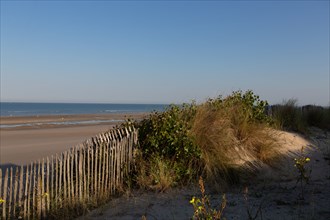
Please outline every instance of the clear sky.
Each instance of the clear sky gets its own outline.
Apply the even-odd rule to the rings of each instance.
[[[245,90],[250,89],[272,104],[281,103],[283,99],[297,98],[300,105],[309,104],[329,105],[329,1],[301,1],[296,1],[108,1],[1,1],[1,101],[128,103],[181,103],[193,100],[202,101],[209,97],[214,97],[220,94],[225,95],[239,89]]]

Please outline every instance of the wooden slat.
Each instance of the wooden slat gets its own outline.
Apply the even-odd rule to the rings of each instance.
[[[72,204],[75,204],[77,200],[77,175],[78,171],[77,164],[77,147],[74,147],[71,152],[71,168],[70,172],[71,176],[70,175],[71,181],[71,191],[70,189]],[[73,175],[76,174],[76,176]],[[75,177],[75,182],[74,180]]]
[[[90,193],[91,197],[95,194],[94,185],[94,150],[93,146],[91,147],[90,148],[91,152],[90,150],[91,155],[90,155],[91,160],[90,165],[91,163],[90,174],[90,184],[91,184],[90,188],[91,194]]]
[[[33,196],[32,192],[34,189],[32,188],[33,184],[33,164],[32,162],[30,166],[29,181],[29,188],[27,194],[27,218],[30,219],[31,217],[31,201],[33,200]]]
[[[54,184],[55,186],[54,180],[55,182],[54,174],[55,170],[54,163],[54,155],[51,155],[49,165],[50,166],[49,169],[50,174],[49,179],[49,199],[50,201],[53,200],[54,196]]]
[[[51,196],[50,187],[50,161],[48,156],[46,159],[46,175],[45,179],[46,183],[45,189],[46,193],[45,197],[46,207],[46,214],[48,214],[50,207],[50,194]]]
[[[119,155],[120,157],[119,152],[119,146],[120,142],[118,141],[116,141],[115,154],[115,165],[116,163],[115,170],[115,175],[116,181],[115,190],[119,185]]]
[[[12,206],[13,198],[12,200],[13,194],[13,167],[11,167],[10,170],[10,178],[9,193],[9,202],[8,207],[9,205],[8,210],[8,216],[11,216],[12,214]]]
[[[55,183],[56,185],[55,180],[56,182],[55,178],[55,174],[56,170],[55,165],[54,157],[52,154],[51,158],[50,167],[50,189],[49,206],[50,206],[49,208],[53,209],[54,203],[56,202],[55,197]],[[49,209],[48,212],[50,211]]]
[[[22,207],[23,209],[22,205],[24,186],[24,181],[23,183],[24,179],[23,181],[24,177],[24,168],[25,167],[21,166],[20,171],[19,185],[18,198],[18,204],[20,212],[22,212],[23,211]],[[18,213],[20,214],[22,213]]]
[[[60,200],[60,198],[63,198],[62,184],[63,184],[62,176],[63,162],[64,155],[63,152],[60,156],[59,161],[59,165],[58,163],[59,172],[58,179],[59,177],[58,186],[59,190],[58,191],[58,199],[59,197],[58,202],[59,203],[58,206],[60,208],[62,208],[63,201]]]
[[[71,154],[72,152],[71,163],[71,192],[72,202],[73,204],[77,203],[78,199],[79,199],[78,194],[79,175],[78,170],[78,151],[77,146],[73,148]]]
[[[109,197],[111,193],[111,145],[112,147],[111,143],[112,143],[110,139],[109,132],[107,132],[107,139],[108,143],[107,148],[107,171],[106,171],[108,175],[107,180],[107,193]]]
[[[105,174],[106,170],[105,172],[106,166],[106,159],[105,161],[106,155],[106,151],[105,140],[102,144],[102,170],[101,185],[101,192],[104,197],[105,178]]]
[[[67,159],[67,151],[64,152],[63,165],[63,201],[65,204],[66,206],[67,194],[67,182],[66,175]]]
[[[73,157],[72,150],[69,150],[68,152],[67,150],[66,167],[66,173],[65,171],[66,177],[66,181],[67,185],[65,189],[65,190],[67,194],[66,200],[67,204],[70,204],[71,200],[71,182],[74,180],[72,179],[71,178],[70,165],[71,157]]]
[[[4,185],[3,200],[4,200],[2,206],[3,206],[2,213],[2,218],[5,219],[6,219],[6,215],[7,203],[8,199],[7,201],[7,196],[8,180],[8,175],[9,171],[7,167],[5,174],[4,181]]]
[[[105,168],[104,170],[105,174],[104,185],[103,192],[107,198],[108,196],[108,191],[109,169],[109,158],[108,160],[109,152],[109,146],[107,141],[107,144],[105,146],[105,154],[104,152],[105,162],[104,164]]]
[[[122,186],[123,182],[124,166],[123,168],[124,164],[124,155],[125,157],[124,152],[124,138],[122,138],[120,150],[120,172],[119,170],[120,174],[120,186]]]
[[[116,151],[117,145],[116,147],[117,142],[116,139],[114,139],[112,151],[112,172],[111,172],[113,176],[112,177],[112,194],[114,194],[116,186],[117,186],[116,181],[117,181],[116,176],[116,172],[117,168],[116,168],[117,163],[116,158]]]
[[[12,197],[13,197],[12,204],[12,208],[13,212],[12,216],[16,217],[16,207],[17,201],[18,185],[18,180],[19,172],[18,167],[15,167],[15,171],[14,171],[15,173],[13,181],[14,181],[14,189]]]
[[[90,186],[91,188],[90,179],[90,148],[88,147],[86,151],[87,155],[86,157],[87,159],[87,169],[86,182],[87,186],[86,191],[86,196],[87,196],[86,200],[89,201],[90,195]]]
[[[87,185],[87,172],[86,167],[87,159],[86,161],[87,157],[87,150],[84,146],[80,146],[82,147],[80,148],[82,152],[83,157],[82,162],[83,160],[83,180],[82,180],[84,184],[83,193],[83,201],[86,201]]]
[[[59,187],[59,183],[58,185],[59,181],[59,157],[56,153],[55,160],[55,167],[54,172],[55,178],[54,183],[55,181],[54,198],[53,196],[55,203],[54,201],[54,205],[57,209],[58,205],[58,201],[59,193],[58,191]]]
[[[41,201],[41,215],[44,220],[46,216],[46,204],[45,187],[45,161],[46,160],[42,159],[41,170],[41,199],[40,197]]]
[[[35,162],[33,165],[33,171],[32,176],[33,180],[32,195],[32,200],[31,209],[32,215],[32,219],[35,219],[36,218],[35,214],[36,216],[36,210],[35,212],[36,204],[36,177],[37,179],[36,175],[37,175],[36,171],[37,167],[37,163]]]
[[[30,194],[29,185],[30,185],[29,183],[30,179],[29,170],[29,165],[27,165],[25,175],[25,182],[24,197],[23,214],[23,219],[27,219],[29,214],[27,207],[29,202],[30,202],[30,197],[27,195]]]
[[[97,196],[98,192],[97,185],[98,187],[97,180],[98,170],[97,172],[98,165],[97,167],[98,163],[98,149],[96,146],[95,152],[95,156],[94,160],[95,160],[94,170],[95,168],[94,173],[94,196]]]
[[[97,183],[98,198],[99,197],[101,196],[100,190],[101,192],[101,184],[102,168],[102,150],[103,150],[101,141],[99,139],[98,149],[99,147],[98,163],[99,166],[98,167]]]
[[[42,179],[42,169],[41,171],[42,167],[40,159],[38,163],[38,167],[37,184],[37,213],[38,219],[41,219],[42,213],[42,196],[43,198],[42,191],[43,189],[42,182],[43,184]]]
[[[79,149],[79,159],[78,157],[79,163],[79,179],[78,177],[77,182],[79,181],[79,199],[80,201],[78,202],[82,203],[83,199],[82,193],[83,191],[83,158],[82,149]]]

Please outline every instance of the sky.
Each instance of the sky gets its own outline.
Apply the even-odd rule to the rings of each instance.
[[[329,1],[159,1],[5,1],[1,0],[1,92],[0,97],[2,102],[63,102],[86,103],[143,103],[164,104],[189,102],[193,100],[200,102],[219,95],[227,95],[236,90],[251,90],[272,105],[292,98],[297,99],[299,105],[314,104],[326,106],[330,105],[329,50]]]

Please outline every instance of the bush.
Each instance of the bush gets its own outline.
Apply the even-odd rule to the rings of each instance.
[[[214,111],[222,109],[230,108],[236,105],[235,109],[241,111],[239,112],[244,112],[244,115],[249,121],[265,123],[270,123],[271,119],[265,112],[266,107],[268,106],[268,102],[260,99],[259,95],[255,95],[251,90],[249,90],[243,94],[241,90],[234,92],[226,98],[219,97],[215,99],[209,99],[205,104],[209,107]]]
[[[258,161],[271,163],[276,154],[275,141],[268,127],[270,119],[264,112],[267,102],[261,100],[250,91],[243,94],[239,91],[223,99],[220,97],[214,100],[210,100],[202,105],[198,106],[197,111],[192,128],[192,135],[195,139],[196,143],[200,148],[202,153],[202,159],[204,166],[204,170],[209,180],[218,182],[224,179],[228,182],[238,182],[244,170],[253,172],[257,166]]]
[[[276,152],[274,145],[274,140],[269,130],[270,117],[265,114],[266,101],[263,101],[251,91],[244,92],[238,91],[225,98],[220,96],[214,99],[210,99],[205,103],[198,105],[194,103],[180,106],[172,105],[164,112],[154,112],[147,118],[136,124],[139,129],[140,155],[137,164],[136,180],[140,186],[148,188],[156,188],[161,190],[175,184],[189,181],[193,178],[197,180],[198,176],[204,173],[209,179],[236,182],[240,177],[240,170],[248,170],[253,171],[258,161],[271,162]]]
[[[201,153],[198,147],[189,135],[189,131],[191,127],[191,123],[196,111],[196,105],[193,103],[189,105],[187,104],[180,106],[172,105],[164,112],[159,113],[157,112],[151,114],[149,118],[145,119],[138,124],[139,132],[139,137],[143,159],[147,159],[154,157],[166,160],[171,160],[176,162],[176,169],[177,179],[185,179],[187,175],[190,176],[192,171],[187,168],[187,164],[197,162],[200,158]],[[168,168],[173,169],[173,166]]]

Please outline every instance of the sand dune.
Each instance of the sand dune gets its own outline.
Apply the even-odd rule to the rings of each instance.
[[[330,133],[322,131],[318,129],[313,129],[310,138],[304,137],[295,133],[279,132],[278,137],[281,143],[281,151],[283,154],[283,160],[275,167],[271,167],[267,166],[261,169],[257,176],[250,181],[243,184],[234,186],[225,192],[227,200],[227,205],[224,212],[225,219],[249,219],[247,212],[248,208],[254,217],[260,207],[261,213],[257,214],[258,219],[330,219],[330,213],[329,209],[330,199],[330,165],[329,161],[330,143]],[[197,186],[185,186],[187,187],[171,189],[164,193],[150,192],[135,190],[128,192],[126,196],[115,198],[101,208],[92,211],[86,215],[78,218],[79,220],[134,219],[141,219],[143,215],[148,219],[191,219],[194,212],[193,208],[189,201],[194,195],[200,197],[200,192]],[[301,190],[296,183],[297,169],[293,166],[294,162],[293,159],[299,155],[302,147],[305,147],[304,155],[311,157],[311,162],[305,167],[312,170],[311,177],[309,184],[305,186],[305,200],[301,200],[299,195]],[[218,192],[213,192],[207,188],[206,192],[210,197],[211,204],[213,204],[215,208],[219,208],[223,193]],[[248,203],[245,199],[243,191],[248,188]]]

